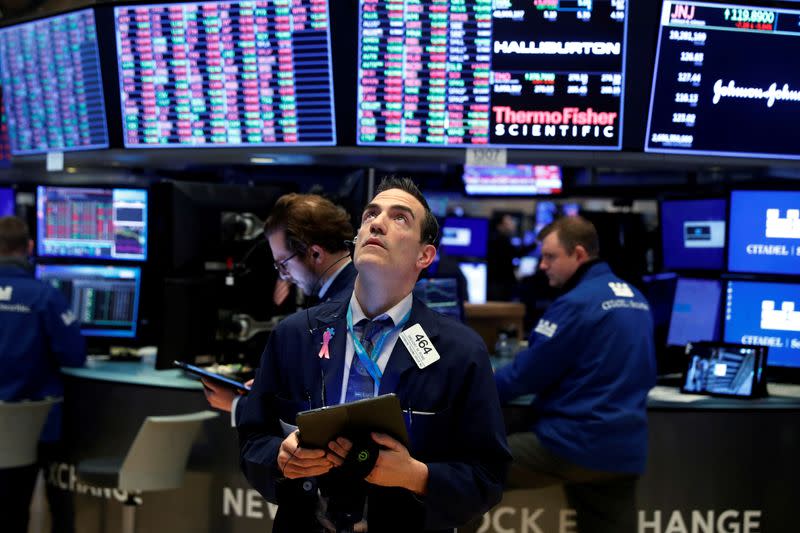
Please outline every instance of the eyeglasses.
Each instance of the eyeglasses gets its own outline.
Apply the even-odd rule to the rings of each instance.
[[[279,273],[284,274],[289,274],[286,266],[289,261],[299,254],[299,252],[295,252],[284,260],[272,262],[274,267]]]

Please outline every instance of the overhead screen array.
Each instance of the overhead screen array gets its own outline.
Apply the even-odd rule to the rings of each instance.
[[[485,145],[534,148],[615,149],[621,148],[622,111],[627,11],[625,0],[393,0],[360,0],[357,141],[360,145],[481,146]]]
[[[336,145],[335,137],[328,0],[265,0],[248,2],[205,2],[116,7],[115,12],[124,143],[126,147],[216,147],[290,145]]]
[[[794,129],[800,118],[800,72],[797,68],[797,59],[800,55],[800,11],[751,6],[665,1],[663,7],[645,147],[645,151],[763,157],[800,158],[800,147]]]
[[[61,151],[107,148],[109,144],[95,20],[93,10],[84,10],[17,25],[0,30],[0,79],[3,89],[3,100],[12,155],[22,155],[40,153],[52,150]]]

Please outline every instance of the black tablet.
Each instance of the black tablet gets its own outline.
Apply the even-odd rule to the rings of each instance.
[[[300,442],[304,447],[326,448],[328,443],[339,436],[345,436],[354,432],[379,432],[388,434],[407,447],[410,445],[399,399],[395,394],[387,394],[372,398],[364,399],[349,403],[315,409],[298,413],[296,419],[300,434]]]
[[[210,372],[200,367],[176,360],[172,363],[177,367],[203,378],[208,379],[217,384],[238,390],[246,393],[251,389],[242,383],[216,373]]]
[[[767,347],[758,346],[710,342],[687,343],[685,351],[687,359],[682,381],[681,391],[686,393],[745,398],[763,397],[767,394],[765,373],[767,362]]]

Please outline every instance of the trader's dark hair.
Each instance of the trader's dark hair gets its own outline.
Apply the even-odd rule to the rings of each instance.
[[[311,245],[318,245],[328,252],[347,251],[346,241],[353,238],[354,230],[346,210],[320,195],[290,193],[280,197],[271,211],[265,223],[264,231],[267,236],[281,230],[285,232],[287,249],[294,253],[305,254]]]
[[[421,223],[421,243],[428,244],[436,245],[439,234],[439,224],[436,218],[431,211],[429,206],[425,198],[418,187],[409,177],[386,176],[380,183],[377,188],[375,195],[391,189],[399,189],[409,194],[418,200],[424,208],[424,217]]]
[[[598,234],[595,227],[591,222],[580,216],[565,216],[556,220],[541,230],[538,236],[538,240],[542,241],[551,233],[556,232],[559,243],[563,246],[567,253],[571,255],[579,244],[583,247],[591,259],[599,256],[600,247]]]
[[[26,254],[28,250],[28,245],[30,238],[28,226],[23,219],[15,216],[7,216],[0,218],[0,256],[6,256],[20,254]]]

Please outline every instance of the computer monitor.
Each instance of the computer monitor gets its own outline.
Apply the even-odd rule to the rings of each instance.
[[[510,147],[617,150],[621,149],[628,1],[587,1],[443,2],[388,3],[360,0],[357,93],[357,144],[366,145],[437,147],[466,147],[505,146]]]
[[[687,0],[663,1],[645,144],[645,150],[651,152],[781,158],[800,158],[800,146],[796,139],[798,79],[796,58],[800,56],[800,34],[797,30],[800,11],[795,4],[792,9],[775,8],[760,1],[752,2],[711,3]],[[731,59],[750,57],[750,62]]]
[[[416,284],[414,290],[414,295],[423,301],[432,309],[442,314],[463,322],[464,318],[463,307],[463,297],[459,291],[458,280],[452,277],[446,278],[428,278],[420,279]]]
[[[108,148],[109,142],[95,18],[93,9],[82,10],[9,26],[0,30],[0,81],[3,91],[3,101],[12,155],[41,154],[48,151],[67,151]]]
[[[13,188],[0,187],[0,217],[15,215],[15,194]]]
[[[328,1],[258,2],[236,0],[119,6],[114,9],[124,143],[127,148],[234,147],[301,145],[334,146],[336,141]]]
[[[467,217],[446,217],[442,228],[441,247],[445,253],[452,256],[482,258],[486,257],[488,243],[489,223],[488,219]]]
[[[82,333],[87,336],[104,337],[135,338],[137,332],[138,312],[141,278],[141,271],[139,267],[93,266],[85,265],[36,265],[36,278],[50,283],[61,291],[66,298],[74,315],[80,323]]]
[[[147,259],[147,220],[148,210],[147,191],[142,189],[106,188],[77,188],[37,186],[37,252],[40,257],[77,257],[98,259],[143,260]]]
[[[472,304],[484,304],[487,300],[487,267],[486,263],[478,262],[459,262],[458,266],[461,272],[465,276],[467,287],[467,301]]]
[[[690,342],[705,341],[717,341],[720,337],[720,314],[722,291],[722,283],[717,280],[685,278],[678,278],[676,285],[667,338],[667,346],[683,346]]]
[[[676,200],[662,200],[660,204],[660,212],[663,264],[665,270],[724,270],[725,260],[725,233],[726,207],[727,203],[725,199],[694,199]]]
[[[525,196],[548,195],[560,193],[562,189],[562,174],[561,167],[554,165],[507,165],[500,167],[493,167],[465,165],[462,177],[467,195],[484,196]]]
[[[724,340],[728,342],[769,347],[769,366],[800,368],[800,284],[757,281],[749,281],[729,280],[727,284],[724,329]]]
[[[731,195],[730,222],[728,245],[728,270],[732,272],[743,272],[765,274],[783,274],[796,275],[800,274],[800,191],[733,191]]]

